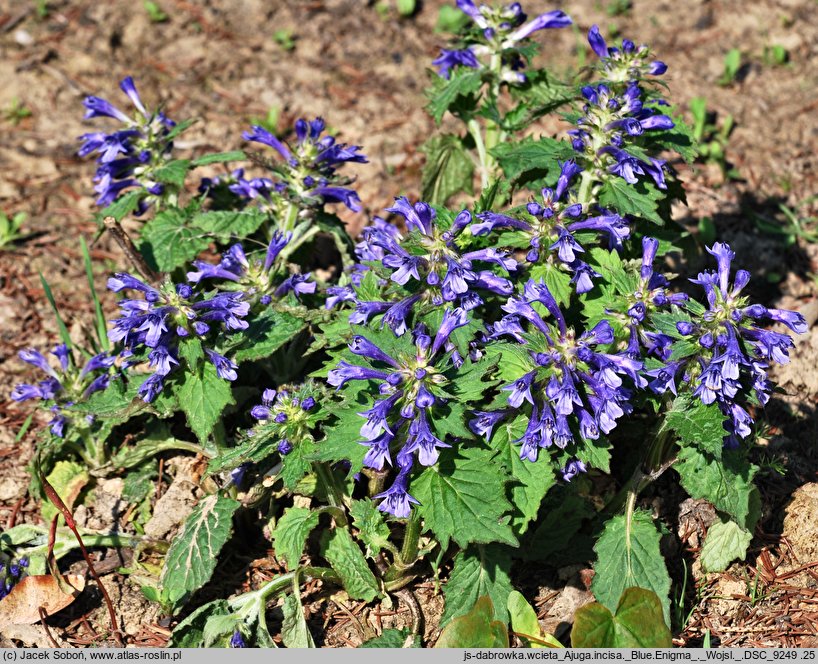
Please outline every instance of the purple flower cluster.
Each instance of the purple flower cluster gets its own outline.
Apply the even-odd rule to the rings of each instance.
[[[309,429],[314,423],[311,415],[317,404],[312,384],[308,383],[297,388],[289,389],[265,389],[262,395],[262,403],[253,407],[250,412],[251,417],[259,422],[258,428],[250,432],[253,437],[262,437],[272,440],[278,453],[286,457],[292,450],[294,445],[305,439],[309,434]]]
[[[660,242],[653,238],[645,237],[642,241],[643,253],[639,279],[636,289],[626,301],[627,310],[624,317],[627,321],[630,339],[627,351],[634,357],[642,356],[640,348],[644,348],[647,354],[656,357],[661,360],[665,360],[670,356],[673,339],[666,334],[646,329],[645,324],[656,311],[666,309],[672,305],[681,306],[689,300],[685,293],[668,293],[669,282],[662,274],[654,271],[653,264]]]
[[[409,294],[395,302],[359,300],[350,288],[333,291],[328,307],[345,300],[355,300],[355,309],[349,321],[356,324],[365,324],[374,316],[383,314],[383,320],[398,337],[408,330],[407,316],[416,305],[429,303],[436,306],[452,303],[467,311],[483,305],[482,290],[508,297],[513,291],[513,286],[507,278],[496,275],[492,270],[476,270],[474,263],[493,263],[507,274],[517,269],[517,262],[505,252],[492,247],[463,253],[457,244],[459,236],[472,221],[472,213],[463,209],[451,223],[439,221],[436,210],[423,201],[412,205],[405,197],[397,198],[394,207],[387,210],[404,217],[409,233],[405,238],[393,227],[381,221],[363,231],[364,240],[356,250],[359,260],[366,262],[378,261],[389,274],[389,281],[412,290]]]
[[[88,97],[82,102],[86,109],[85,118],[110,117],[122,122],[125,128],[109,133],[101,132],[87,133],[81,136],[82,145],[77,155],[83,157],[96,153],[98,166],[94,179],[98,205],[104,207],[109,205],[126,189],[137,187],[144,189],[145,195],[140,201],[136,212],[142,214],[151,202],[175,193],[166,190],[168,185],[154,180],[154,173],[168,162],[173,145],[168,136],[175,123],[159,111],[148,111],[139,97],[133,79],[129,76],[121,81],[120,86],[138,112],[134,117],[130,117],[106,100],[93,96]]]
[[[10,397],[17,402],[34,399],[55,403],[50,407],[53,417],[49,423],[51,432],[56,436],[63,438],[69,421],[62,409],[107,387],[112,377],[110,371],[117,359],[105,352],[92,357],[80,368],[74,364],[71,351],[67,345],[59,344],[51,351],[58,361],[58,368],[54,368],[45,356],[33,349],[27,349],[20,352],[19,356],[23,361],[36,367],[46,374],[46,378],[36,384],[17,384]]]
[[[628,82],[642,79],[647,76],[659,76],[667,72],[667,66],[664,62],[652,59],[649,48],[644,45],[636,46],[632,40],[623,39],[620,47],[609,47],[602,36],[597,25],[593,25],[588,34],[588,40],[593,50],[601,59],[600,69],[607,81],[614,82]]]
[[[525,258],[530,262],[545,260],[549,252],[555,252],[558,259],[573,273],[572,280],[578,293],[588,292],[593,286],[592,279],[601,276],[580,257],[586,251],[576,239],[575,232],[591,232],[606,236],[610,249],[621,249],[623,240],[630,236],[630,229],[625,219],[614,212],[600,208],[596,216],[584,216],[582,204],[568,201],[572,179],[582,171],[572,159],[561,164],[561,172],[555,189],[543,188],[541,202],[530,202],[526,209],[531,219],[525,220],[494,212],[485,212],[478,215],[480,222],[471,225],[471,232],[475,235],[482,235],[496,229],[513,229],[525,235],[529,241],[529,248]]]
[[[772,388],[767,372],[771,362],[788,363],[788,352],[794,345],[790,336],[758,327],[757,321],[781,322],[795,333],[807,332],[807,325],[802,315],[796,312],[768,308],[757,304],[751,305],[741,293],[751,277],[747,270],[738,270],[731,285],[730,271],[734,253],[727,244],[716,243],[707,251],[717,259],[717,271],[703,271],[693,282],[704,288],[708,306],[695,320],[678,322],[676,328],[681,338],[696,342],[700,351],[691,357],[667,362],[663,367],[646,372],[653,379],[649,386],[657,393],[669,391],[676,395],[678,375],[694,388],[693,395],[707,405],[716,403],[727,418],[725,447],[736,448],[742,439],[750,436],[753,419],[746,408],[751,391],[760,405],[767,404]]]
[[[384,498],[378,509],[402,518],[409,516],[411,505],[418,503],[406,490],[410,473],[414,464],[414,453],[422,466],[431,466],[437,462],[439,450],[451,446],[435,435],[432,425],[432,417],[435,407],[444,404],[447,398],[445,388],[449,381],[445,373],[449,367],[446,353],[452,331],[469,324],[466,313],[462,308],[446,310],[438,330],[432,339],[424,325],[417,326],[412,333],[415,352],[411,354],[395,353],[390,355],[364,336],[355,336],[348,348],[355,355],[369,361],[363,366],[342,361],[328,373],[328,384],[340,389],[350,380],[364,380],[375,381],[382,397],[368,410],[359,414],[366,419],[359,431],[368,449],[363,464],[379,471],[392,462],[392,447],[396,440],[403,440],[397,455],[399,473],[393,485],[385,492],[375,497]]]
[[[28,558],[24,556],[20,558],[17,562],[9,562],[4,564],[0,564],[0,600],[4,599],[12,590],[15,585],[21,581],[29,564]]]
[[[436,66],[441,76],[448,79],[453,68],[461,66],[479,70],[485,66],[480,59],[499,63],[500,69],[498,73],[501,79],[510,83],[524,83],[527,77],[520,70],[525,66],[518,49],[519,45],[535,32],[545,29],[566,27],[572,24],[571,18],[559,9],[542,14],[527,22],[527,17],[518,1],[499,7],[494,7],[487,4],[476,5],[473,0],[457,0],[457,7],[470,18],[479,31],[479,38],[470,39],[464,47],[451,50],[442,48],[441,55],[431,63]]]
[[[139,299],[125,298],[119,301],[121,316],[113,320],[108,335],[112,342],[122,342],[125,349],[121,356],[129,358],[139,353],[144,354],[154,372],[140,387],[138,392],[145,402],[152,402],[162,389],[165,378],[179,362],[178,353],[179,341],[186,338],[205,338],[215,324],[229,331],[246,329],[249,325],[244,319],[249,312],[250,306],[242,292],[224,292],[207,297],[185,284],[174,285],[167,282],[157,289],[126,273],[118,273],[108,279],[108,288],[117,293],[127,290],[141,292],[144,296]],[[204,347],[205,355],[215,367],[219,377],[231,381],[236,379],[237,365],[211,348]]]
[[[637,384],[643,362],[624,353],[609,353],[602,349],[615,341],[611,324],[604,320],[578,336],[569,328],[555,300],[544,283],[529,280],[524,288],[523,297],[511,298],[503,308],[508,314],[489,330],[492,338],[509,336],[527,348],[528,371],[502,389],[509,392],[507,399],[508,409],[496,412],[478,412],[469,425],[475,433],[490,437],[493,427],[502,419],[529,404],[530,414],[525,434],[515,442],[522,443],[520,458],[536,461],[540,447],[566,449],[571,443],[578,442],[577,433],[583,440],[594,440],[612,431],[621,416],[631,411],[632,391],[625,387],[624,377]],[[546,323],[534,305],[545,307],[554,323]],[[585,467],[574,463],[565,473],[572,476]]]
[[[582,94],[586,101],[583,107],[584,115],[577,120],[577,128],[567,132],[573,137],[572,144],[586,168],[607,171],[620,177],[630,184],[638,183],[638,176],[649,176],[660,189],[666,189],[663,160],[647,156],[632,149],[628,152],[629,144],[646,132],[666,130],[675,126],[671,118],[644,104],[641,87],[635,82],[630,82],[621,94],[617,94],[614,89],[603,83],[582,87]]]
[[[263,305],[269,304],[273,298],[281,298],[291,292],[298,298],[304,294],[313,294],[316,289],[316,284],[310,280],[310,273],[302,274],[290,274],[287,265],[280,255],[291,239],[293,233],[283,233],[276,231],[268,245],[263,261],[259,259],[249,260],[240,242],[235,244],[226,251],[216,265],[197,260],[192,262],[196,270],[186,273],[189,282],[198,284],[205,280],[217,280],[219,288],[245,293],[245,301],[253,302],[257,301]]]
[[[342,203],[352,211],[361,211],[359,195],[347,185],[352,181],[337,174],[338,168],[347,163],[367,163],[367,157],[359,152],[360,147],[339,143],[331,135],[321,136],[325,128],[324,120],[319,117],[309,121],[298,119],[295,124],[296,142],[294,146],[288,145],[260,126],[253,126],[249,132],[244,132],[243,137],[247,140],[263,144],[277,151],[284,161],[275,168],[278,180],[267,178],[244,179],[243,174],[234,173],[235,181],[229,189],[244,198],[258,199],[263,208],[275,212],[281,212],[279,204],[286,199],[297,201],[307,207],[337,202]]]

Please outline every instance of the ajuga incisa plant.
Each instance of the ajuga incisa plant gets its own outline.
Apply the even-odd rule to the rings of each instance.
[[[332,210],[362,211],[354,177],[368,163],[363,148],[338,141],[320,118],[302,119],[281,136],[255,125],[243,134],[247,149],[198,156],[180,155],[173,140],[190,126],[145,105],[130,76],[120,86],[134,108],[131,116],[98,96],[84,100],[90,131],[80,137],[79,155],[97,160],[93,184],[100,213],[134,259],[108,278],[108,288],[119,295],[119,312],[97,322],[98,337],[86,343],[66,337],[48,356],[35,348],[19,356],[42,372],[39,382],[15,387],[14,400],[36,400],[50,419],[37,440],[39,469],[58,490],[72,479],[67,467],[98,477],[121,476],[137,516],[131,526],[138,537],[150,512],[158,454],[195,453],[208,461],[201,499],[165,548],[143,540],[135,563],[160,556],[162,569],[144,564],[138,577],[146,595],[177,618],[172,646],[312,646],[301,606],[300,584],[313,577],[368,602],[407,591],[414,581],[449,569],[441,627],[469,613],[480,595],[490,595],[496,620],[507,622],[513,563],[593,562],[595,597],[613,612],[624,590],[636,586],[656,593],[668,622],[671,575],[659,549],[660,529],[638,495],[662,475],[673,477],[690,496],[712,502],[721,520],[705,541],[701,564],[712,571],[744,556],[760,512],[752,459],[757,420],[774,389],[767,371],[788,359],[793,333],[807,330],[802,316],[752,303],[743,292],[752,275],[738,266],[728,244],[705,247],[709,265],[685,284],[669,272],[662,256],[692,254],[669,210],[685,196],[672,161],[696,156],[691,131],[664,96],[667,66],[647,47],[626,39],[611,44],[594,25],[586,34],[595,62],[568,82],[533,64],[539,48],[573,21],[562,10],[527,16],[521,5],[457,1],[464,25],[431,64],[428,109],[437,124],[448,114],[460,121],[460,131],[429,137],[420,196],[401,196],[354,239]],[[190,603],[239,536],[268,539],[281,572],[264,585],[204,604]],[[2,553],[43,569],[43,549],[35,533],[0,537]],[[265,616],[271,600],[284,597],[280,640]],[[560,114],[563,131],[543,136],[536,125],[545,114]],[[330,239],[331,257],[319,265],[319,239]],[[130,239],[117,225],[127,217]]]

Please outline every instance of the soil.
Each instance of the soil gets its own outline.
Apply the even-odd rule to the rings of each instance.
[[[341,213],[354,231],[401,193],[417,197],[423,158],[417,148],[435,127],[423,109],[428,65],[445,39],[433,31],[442,0],[426,0],[413,18],[402,18],[362,0],[158,0],[168,20],[152,23],[141,3],[49,0],[41,17],[36,3],[0,0],[0,211],[27,213],[26,240],[0,250],[0,384],[6,392],[30,374],[15,354],[25,346],[46,347],[56,342],[56,327],[37,272],[44,273],[74,337],[92,321],[79,245],[81,235],[92,245],[98,292],[103,293],[106,274],[123,259],[108,237],[95,238],[91,164],[76,157],[77,136],[89,130],[82,120],[81,99],[89,93],[119,101],[117,82],[131,73],[148,103],[162,101],[170,118],[200,118],[177,144],[182,156],[239,148],[242,129],[274,107],[284,127],[300,116],[322,115],[346,142],[362,145],[372,163],[355,168],[364,209],[362,214]],[[818,245],[759,231],[761,221],[784,227],[783,205],[804,219],[816,214],[818,134],[818,18],[813,0],[689,0],[685,2],[635,0],[628,11],[612,16],[613,1],[572,0],[564,5],[582,30],[549,31],[541,37],[558,73],[588,54],[582,35],[593,22],[650,45],[671,67],[664,80],[684,113],[693,97],[705,97],[719,124],[730,114],[737,122],[725,152],[739,179],[726,179],[716,164],[674,165],[684,178],[689,207],[676,209],[676,218],[695,232],[701,218],[713,220],[718,237],[731,243],[741,265],[753,271],[752,294],[765,304],[804,310],[814,324]],[[682,559],[692,566],[683,608],[688,618],[676,635],[676,645],[699,645],[708,629],[714,645],[818,645],[818,561],[812,524],[818,519],[816,432],[818,328],[811,328],[778,376],[785,390],[766,407],[770,426],[763,441],[782,472],[767,468],[762,475],[763,513],[747,562],[734,564],[724,575],[705,575],[696,569],[696,556],[713,514],[695,501],[655,502],[676,535],[673,577],[682,580]],[[316,641],[327,646],[357,645],[370,632],[411,623],[411,616],[396,597],[392,607],[368,607],[328,594],[314,582],[303,595]],[[36,427],[18,442],[14,440],[30,409],[0,399],[0,527],[40,520],[38,506],[24,494]],[[172,626],[113,563],[104,576],[132,644],[164,645]],[[588,595],[581,581],[558,575],[526,593],[538,608],[543,625],[558,632]],[[97,593],[87,592],[88,598],[52,622],[55,638],[77,646],[98,642],[108,620]],[[182,461],[161,494],[175,516],[191,506],[195,482],[185,475]],[[413,586],[425,618],[424,638],[434,641],[443,599],[432,581]],[[256,553],[236,566],[235,590],[254,586],[276,572],[273,561]],[[86,514],[88,524],[104,525],[116,517],[116,486],[110,485]],[[47,637],[38,625],[1,636],[0,644],[48,645]],[[743,62],[733,82],[720,85],[726,51],[740,47]],[[775,44],[787,49],[787,63],[771,64],[768,50]],[[279,29],[291,32],[295,47],[288,51],[272,38]],[[153,522],[151,527],[168,538],[176,524]],[[554,3],[528,0],[529,12],[551,9]],[[29,117],[13,118],[14,103],[30,111]],[[113,298],[103,294],[105,311],[113,312]],[[554,132],[563,128],[554,123],[534,130]],[[112,551],[94,554],[115,562]]]

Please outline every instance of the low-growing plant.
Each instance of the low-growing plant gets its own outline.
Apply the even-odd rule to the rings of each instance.
[[[752,275],[735,265],[731,247],[717,241],[707,248],[710,264],[683,288],[663,261],[683,236],[670,211],[685,195],[668,155],[696,156],[695,134],[663,97],[666,64],[629,38],[609,45],[596,25],[587,34],[595,59],[591,82],[563,81],[532,65],[539,35],[573,24],[559,9],[528,18],[518,3],[495,7],[457,0],[466,21],[434,63],[438,71],[428,91],[428,109],[437,124],[451,114],[460,128],[428,138],[420,201],[403,196],[364,229],[356,243],[331,208],[362,209],[349,166],[368,163],[361,149],[328,135],[322,118],[297,120],[291,134],[280,137],[258,124],[243,134],[247,149],[181,158],[173,142],[189,125],[146,106],[129,76],[120,85],[136,111],[131,116],[97,96],[83,102],[95,129],[82,137],[80,155],[95,157],[100,227],[110,230],[132,264],[109,277],[108,288],[119,295],[119,311],[84,343],[65,336],[51,354],[26,349],[20,357],[41,371],[40,381],[15,387],[14,400],[37,400],[52,419],[38,440],[38,483],[77,497],[75,476],[58,463],[88,467],[87,479],[121,476],[139,528],[148,517],[158,454],[171,450],[194,452],[207,460],[202,498],[166,548],[141,541],[134,560],[145,594],[174,616],[184,613],[169,642],[176,646],[274,646],[267,605],[282,599],[280,639],[288,648],[313,646],[301,603],[301,585],[310,578],[341,587],[352,599],[374,602],[391,594],[418,615],[411,583],[448,568],[440,645],[508,645],[510,621],[515,638],[559,645],[540,631],[512,585],[512,565],[594,560],[593,604],[579,613],[572,640],[575,645],[669,645],[671,580],[654,515],[640,503],[640,494],[669,471],[691,497],[712,501],[720,517],[705,539],[701,564],[713,572],[744,556],[760,513],[753,451],[757,418],[773,392],[769,365],[787,362],[792,338],[763,326],[778,322],[799,333],[807,329],[802,315],[752,303],[743,292]],[[240,531],[242,538],[268,538],[281,573],[241,594],[193,605]],[[560,136],[538,135],[536,121],[557,112],[570,128]],[[409,631],[384,633],[373,645],[417,644],[419,621]],[[0,541],[11,552],[24,540],[33,566],[44,554],[21,534]],[[118,222],[128,216],[142,221],[132,241]],[[140,555],[161,556],[161,568],[141,563]]]

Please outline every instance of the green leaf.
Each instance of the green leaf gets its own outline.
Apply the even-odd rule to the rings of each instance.
[[[494,606],[494,619],[504,622],[508,621],[507,603],[509,595],[513,589],[510,581],[511,557],[507,548],[496,545],[475,545],[459,553],[455,559],[452,571],[444,590],[445,600],[445,610],[440,623],[443,627],[452,619],[470,612],[481,596],[490,596]]]
[[[179,648],[199,648],[204,646],[205,641],[204,632],[207,621],[213,617],[227,617],[232,613],[227,600],[216,600],[200,607],[183,620],[174,628],[168,643],[168,647]]]
[[[757,517],[755,507],[753,478],[758,470],[757,466],[750,464],[741,451],[724,450],[721,460],[692,447],[685,447],[680,450],[674,469],[679,473],[682,486],[692,498],[708,500],[720,511],[728,514],[748,530],[754,528]]]
[[[571,284],[571,275],[561,270],[558,265],[550,263],[536,263],[530,270],[530,278],[536,281],[543,280],[551,293],[559,305],[564,306],[568,306],[573,292],[573,288]]]
[[[670,579],[659,546],[660,535],[656,528],[650,515],[641,511],[635,511],[629,521],[625,515],[618,515],[608,521],[595,547],[598,558],[594,568],[596,572],[592,585],[592,591],[599,602],[610,609],[614,610],[625,589],[635,586],[653,591],[658,595],[664,610],[665,621],[669,623],[669,601]]]
[[[181,382],[175,386],[175,393],[180,407],[186,416],[188,425],[202,443],[206,443],[215,425],[219,420],[226,405],[235,403],[230,382],[219,377],[213,364],[209,362],[201,363],[197,370],[188,370],[183,373]]]
[[[61,340],[68,348],[72,348],[73,346],[68,330],[61,316],[49,284],[41,272],[38,272],[44,292],[56,319],[59,335]]]
[[[286,597],[282,606],[283,618],[281,633],[283,643],[288,648],[315,648],[315,644],[307,626],[300,597],[300,591],[296,589]]]
[[[701,551],[701,560],[702,568],[707,572],[724,572],[733,560],[744,560],[753,535],[734,521],[730,520],[714,523],[709,529]]]
[[[477,93],[482,85],[481,71],[461,67],[453,71],[449,81],[439,78],[435,80],[433,87],[426,91],[430,100],[426,108],[434,119],[435,123],[439,125],[446,111],[456,111],[458,103],[463,104],[463,98]]]
[[[520,100],[525,109],[524,125],[527,126],[530,122],[571,102],[578,96],[575,88],[555,79],[544,70],[540,70],[529,74],[526,84],[519,86],[512,86],[511,91],[513,98]]]
[[[196,119],[189,119],[184,121],[177,123],[168,133],[164,138],[166,141],[170,141],[185,131],[197,121]]]
[[[47,479],[69,510],[73,510],[74,505],[82,489],[88,484],[90,477],[85,467],[77,462],[63,460],[57,462],[49,474]],[[47,523],[58,513],[58,509],[49,501],[44,501],[41,506],[41,513],[43,520]]]
[[[402,648],[411,634],[410,629],[405,628],[401,629],[385,629],[382,634],[361,644],[359,648]],[[416,634],[412,641],[411,647],[416,648],[420,648],[420,636]]]
[[[170,601],[178,607],[209,581],[215,569],[220,551],[232,534],[232,517],[241,504],[234,499],[213,494],[204,498],[184,522],[181,530],[172,542],[165,559],[161,577],[161,584]]]
[[[176,208],[170,208],[160,212],[142,228],[139,251],[153,267],[161,271],[169,272],[193,259],[209,245],[209,239],[202,234],[201,230],[186,226],[186,217],[184,211]]]
[[[363,459],[367,451],[367,447],[358,443],[362,440],[360,429],[365,421],[358,413],[365,411],[370,407],[371,403],[364,388],[356,390],[349,390],[344,393],[345,401],[332,409],[337,418],[336,422],[324,427],[325,437],[318,445],[317,460],[334,462],[341,461],[349,461],[351,465],[349,473],[353,474],[359,472],[363,467]]]
[[[720,459],[722,454],[724,438],[726,434],[723,424],[726,419],[715,403],[710,406],[703,404],[699,399],[682,394],[675,399],[670,410],[666,414],[664,426],[673,430],[678,436],[684,447],[695,447]]]
[[[523,175],[534,172],[538,176],[545,173],[559,173],[559,166],[558,162],[573,157],[573,149],[568,142],[547,137],[536,139],[526,138],[519,142],[511,142],[501,143],[489,151],[497,160],[507,178],[514,180]]]
[[[576,454],[577,458],[585,463],[589,468],[593,468],[601,470],[606,473],[610,473],[610,469],[611,451],[613,447],[609,440],[602,435],[599,439],[593,440],[585,440],[583,444],[578,447]]]
[[[235,211],[209,211],[200,213],[193,217],[191,224],[208,234],[215,236],[221,242],[227,242],[233,237],[247,237],[251,235],[266,221],[267,217],[261,210],[252,208],[247,210]]]
[[[552,647],[563,648],[562,644],[551,635],[543,632],[539,624],[536,612],[520,592],[513,590],[508,597],[507,604],[511,625],[511,629],[516,635],[524,640],[525,645],[534,648]],[[524,638],[527,636],[534,637],[531,639]]]
[[[544,496],[556,482],[555,472],[548,455],[544,454],[535,462],[520,459],[520,445],[512,443],[524,434],[527,424],[527,418],[519,414],[515,419],[499,423],[491,439],[491,446],[498,451],[496,458],[512,479],[508,486],[510,502],[514,507],[511,523],[515,533],[519,536],[526,532],[529,524],[537,515]]]
[[[524,345],[507,342],[496,342],[488,345],[485,349],[484,360],[497,365],[499,375],[503,382],[510,383],[536,367]]]
[[[329,532],[325,531],[322,544],[322,554],[341,578],[345,589],[351,598],[367,601],[371,601],[380,594],[378,583],[358,545],[354,542],[348,530],[337,528]]]
[[[351,505],[350,512],[354,526],[359,530],[358,537],[367,547],[367,555],[371,557],[375,556],[387,545],[390,534],[390,530],[384,519],[384,515],[368,497],[360,500],[354,500]]]
[[[511,508],[506,496],[507,475],[491,464],[489,456],[486,451],[471,448],[462,450],[444,450],[437,464],[428,468],[410,484],[410,493],[422,503],[417,508],[424,520],[425,528],[435,534],[444,549],[452,539],[463,548],[470,543],[502,542],[516,547],[518,543],[511,526],[509,512]]]
[[[268,309],[252,320],[247,329],[234,336],[234,340],[226,347],[226,351],[231,351],[232,358],[237,364],[246,361],[252,361],[270,357],[276,351],[297,336],[307,326],[303,320],[284,312]]]
[[[198,167],[215,163],[221,163],[233,161],[242,161],[247,159],[246,154],[242,151],[228,151],[230,152],[215,153],[204,155],[196,159],[191,162],[194,167]]]
[[[638,587],[630,587],[624,591],[617,606],[615,615],[606,607],[596,602],[584,606],[577,610],[571,634],[572,646],[576,648],[672,648],[672,635],[663,618],[662,604],[654,592]]]
[[[600,205],[607,208],[612,208],[621,215],[629,215],[639,217],[662,226],[666,222],[658,213],[658,201],[664,198],[665,194],[654,186],[641,180],[635,185],[628,184],[624,179],[616,177],[610,179],[601,186],[599,193]]]
[[[460,137],[447,134],[432,137],[424,143],[421,149],[427,157],[422,174],[422,199],[435,206],[444,205],[449,198],[455,194],[462,192],[473,195],[474,162],[464,147]]]
[[[136,209],[140,201],[146,194],[144,189],[140,188],[128,192],[118,198],[112,203],[101,211],[97,213],[97,219],[103,219],[106,217],[114,217],[117,221],[121,221],[125,217]]]
[[[283,465],[279,476],[288,490],[294,491],[299,482],[312,470],[312,463],[315,459],[318,449],[315,443],[309,438],[304,438],[299,441],[295,441],[291,452],[285,456],[282,460]]]
[[[190,168],[190,160],[173,160],[152,172],[152,178],[158,182],[171,185],[180,189],[184,186],[185,180],[187,173]]]
[[[277,559],[285,561],[287,569],[292,570],[297,567],[309,534],[319,523],[320,514],[307,508],[291,507],[286,509],[277,523],[273,533],[274,548]]]
[[[550,498],[546,500],[550,509],[545,510],[545,515],[524,543],[522,557],[528,560],[547,561],[551,560],[555,554],[562,552],[578,532],[584,521],[597,514],[586,499],[566,490],[560,493],[560,501],[552,506]]]
[[[439,648],[505,648],[509,646],[507,629],[504,623],[493,619],[495,612],[491,598],[487,596],[479,597],[469,612],[452,620],[442,631],[434,647]]]

